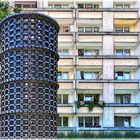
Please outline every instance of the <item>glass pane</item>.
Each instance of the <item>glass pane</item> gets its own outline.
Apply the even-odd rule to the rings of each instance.
[[[123,100],[124,103],[130,103],[130,95],[127,94],[127,95],[122,96],[124,97]]]
[[[123,127],[124,125],[124,117],[115,117],[115,126],[118,127]]]
[[[66,104],[68,103],[68,95],[63,95],[63,103]]]
[[[85,32],[92,32],[92,27],[85,27]]]
[[[130,5],[126,4],[125,3],[124,8],[130,8]]]
[[[63,50],[63,55],[68,55],[68,50],[66,49]]]
[[[94,117],[94,127],[99,127],[99,117]]]
[[[121,95],[116,95],[115,97],[116,103],[121,103]]]
[[[93,99],[92,95],[87,95],[89,94],[85,95],[85,97],[84,101],[93,101]]]
[[[125,56],[129,56],[130,54],[130,50],[126,49],[128,50],[124,50],[124,54]]]
[[[57,76],[58,80],[60,80],[62,79],[62,73],[60,72],[58,72],[58,78]]]
[[[92,73],[90,72],[84,72],[84,79],[92,79]]]
[[[84,127],[84,118],[83,117],[79,117],[78,119],[79,125],[79,127]]]
[[[99,32],[99,27],[94,27],[94,32]]]
[[[120,5],[118,4],[114,7],[117,8],[123,8],[123,5]]]
[[[124,79],[130,79],[130,73],[129,72],[125,72],[124,75]]]
[[[58,117],[57,122],[57,126],[62,126],[62,118],[60,117]]]
[[[96,4],[91,7],[94,9],[98,9],[99,8],[99,4]]]
[[[84,5],[82,4],[78,4],[78,8],[84,8]]]
[[[84,95],[82,94],[78,94],[78,101],[84,101]]]
[[[84,28],[82,27],[78,27],[78,32],[84,32]]]
[[[63,95],[58,94],[57,96],[57,100],[58,104],[61,104],[61,96]]]
[[[78,55],[80,56],[84,56],[84,49],[78,49]]]
[[[115,30],[117,32],[123,32],[123,27],[116,27]]]
[[[116,50],[116,55],[119,56],[123,56],[123,50]]]
[[[92,8],[92,4],[85,4],[85,8],[90,9]]]
[[[97,103],[99,102],[99,95],[95,94],[97,95],[94,95],[94,102]]]
[[[54,8],[61,8],[61,4],[56,4],[55,3]]]
[[[68,79],[68,74],[69,73],[65,72],[63,74],[63,79]]]
[[[92,127],[93,126],[92,123],[92,117],[85,117],[85,127]]]
[[[129,27],[124,27],[124,32],[129,32]]]
[[[68,117],[63,117],[63,126],[68,126]]]
[[[93,53],[91,49],[85,49],[84,51],[84,55],[93,55]]]
[[[124,120],[124,127],[130,127],[130,117],[125,117]]]

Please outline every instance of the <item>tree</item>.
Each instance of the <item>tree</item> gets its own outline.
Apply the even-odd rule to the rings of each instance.
[[[21,11],[21,8],[17,6],[13,7],[14,8],[10,7],[10,5],[8,1],[2,1],[0,0],[0,21],[3,19],[7,16],[11,14],[12,13],[17,13]]]

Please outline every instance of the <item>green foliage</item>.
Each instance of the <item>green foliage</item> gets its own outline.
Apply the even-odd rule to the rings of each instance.
[[[67,134],[66,134],[62,132],[60,134],[60,131],[57,135],[57,138],[67,138],[71,139],[80,138],[90,138],[88,139],[95,138],[140,138],[140,131],[102,131],[98,132],[90,131],[89,132],[85,132],[80,134],[80,133],[71,132]]]
[[[16,5],[13,10],[14,13],[20,13],[21,11],[21,7]]]
[[[2,20],[9,15],[14,12],[15,13],[22,11],[21,10],[19,7],[15,7],[14,9],[11,8],[9,2],[7,1],[2,1],[0,0],[0,22]]]
[[[94,102],[85,103],[84,101],[77,101],[76,100],[75,105],[78,110],[79,108],[84,106],[87,107],[88,107],[90,113],[90,111],[92,111],[94,106],[104,107],[105,106],[105,102],[102,102],[98,103]]]
[[[76,101],[75,104],[76,108],[78,108],[78,109],[83,106],[84,106],[84,103],[81,101]]]
[[[95,106],[93,102],[89,103],[88,102],[87,106],[89,110],[89,112],[92,111],[94,106]]]

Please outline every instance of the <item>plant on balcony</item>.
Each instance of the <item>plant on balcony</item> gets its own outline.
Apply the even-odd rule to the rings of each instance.
[[[103,101],[98,102],[84,101],[77,101],[75,102],[76,108],[80,109],[78,108],[86,106],[87,108],[88,106],[89,112],[92,111],[94,106],[104,107],[105,106],[105,102]]]
[[[101,107],[105,107],[105,102],[104,101],[100,101],[99,103],[98,101],[98,105]]]
[[[87,105],[89,112],[93,110],[93,108],[95,105],[95,103],[93,102],[89,102]]]
[[[17,6],[11,7],[8,1],[2,1],[0,0],[0,21],[4,19],[6,17],[12,13],[19,13],[21,10],[22,9]]]
[[[75,104],[78,109],[84,105],[84,101],[76,101]]]

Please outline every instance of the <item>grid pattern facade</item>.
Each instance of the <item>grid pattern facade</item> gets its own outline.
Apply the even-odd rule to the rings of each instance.
[[[56,22],[52,19],[40,14],[18,14],[12,15],[2,21],[1,26],[1,36],[2,62],[2,66],[1,99],[1,137],[4,138],[52,138],[56,136],[56,117],[57,113],[56,96],[57,91],[58,87],[57,80],[57,63],[58,59],[57,48],[57,35],[59,28]]]

